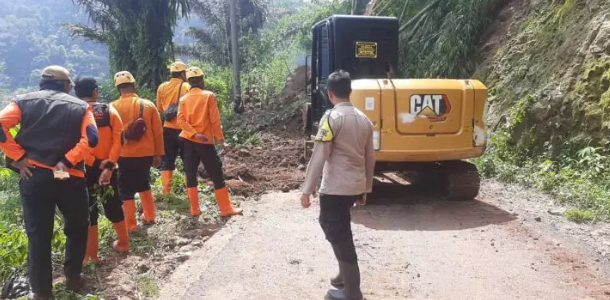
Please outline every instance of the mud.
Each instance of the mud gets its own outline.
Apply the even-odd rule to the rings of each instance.
[[[278,191],[287,192],[291,190],[298,189],[302,181],[306,162],[302,156],[305,138],[303,130],[303,108],[308,98],[305,91],[308,72],[306,67],[302,66],[297,68],[287,77],[284,87],[280,93],[265,103],[258,101],[247,101],[245,112],[235,115],[226,122],[225,127],[251,133],[261,133],[261,141],[255,146],[239,146],[225,149],[221,155],[227,184],[233,195],[239,195],[247,197],[256,196],[272,191]],[[205,172],[204,168],[200,165],[199,174],[205,181],[209,179]]]
[[[227,184],[234,195],[241,195],[247,197],[260,195],[269,191],[279,191],[286,192],[299,188],[303,179],[302,140],[284,139],[274,134],[263,134],[261,146],[247,146],[225,150],[222,157]]]

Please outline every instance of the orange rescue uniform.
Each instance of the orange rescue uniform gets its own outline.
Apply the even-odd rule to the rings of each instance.
[[[215,141],[220,142],[224,142],[224,136],[217,102],[215,94],[209,91],[205,91],[197,87],[193,87],[186,96],[181,98],[177,118],[182,130],[180,137],[196,143],[209,144],[213,145]],[[197,133],[203,134],[207,139],[206,143],[194,137]]]
[[[187,82],[182,81],[182,79],[178,78],[173,78],[168,81],[160,85],[157,91],[157,106],[159,113],[163,114],[163,112],[167,110],[172,103],[178,104],[180,98],[188,93],[190,86]],[[171,121],[165,120],[164,127],[176,129],[181,129],[178,123],[177,118]],[[182,88],[179,87],[182,85]]]
[[[90,167],[93,166],[96,159],[100,161],[109,160],[116,164],[118,160],[122,146],[122,141],[121,143],[123,128],[123,124],[119,114],[114,107],[110,106],[109,108],[110,122],[110,126],[106,127],[99,127],[98,130],[99,137],[98,144],[89,155],[85,157],[85,164]]]
[[[148,100],[140,98],[135,94],[124,94],[117,100],[111,103],[118,113],[123,123],[123,128],[125,132],[129,125],[133,122],[138,119],[140,112],[140,102],[143,106],[143,118],[147,126],[147,130],[140,140],[136,141],[126,141],[120,152],[120,157],[141,157],[164,156],[164,151],[163,130],[159,113],[153,103]]]
[[[0,112],[0,123],[6,137],[6,141],[1,147],[6,156],[16,161],[25,156],[25,151],[14,139],[10,133],[9,130],[21,122],[22,113],[19,107],[15,102],[11,102],[5,109]],[[64,157],[73,165],[76,165],[85,159],[86,155],[93,150],[89,145],[89,141],[87,135],[87,127],[90,126],[96,127],[96,123],[90,108],[87,108],[81,127],[81,137],[79,141]],[[27,159],[27,162],[35,166],[53,170],[55,166],[46,165],[31,159]],[[68,169],[70,176],[85,178],[84,172],[74,169]]]

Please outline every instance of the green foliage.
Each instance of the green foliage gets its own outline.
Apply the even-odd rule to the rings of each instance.
[[[103,204],[114,197],[115,193],[114,189],[111,186],[105,187],[95,184],[93,188],[93,195],[97,200],[98,198],[98,203]]]
[[[109,103],[119,98],[120,94],[117,89],[114,85],[113,79],[109,79],[98,83],[99,87],[98,89],[99,91],[99,101],[107,103]]]
[[[0,77],[0,88],[14,91],[20,88],[37,88],[40,71],[45,67],[52,64],[62,65],[70,69],[76,75],[98,76],[102,77],[108,75],[108,60],[105,48],[96,44],[70,40],[68,33],[61,28],[61,22],[86,22],[87,18],[68,0],[23,0],[19,1],[5,0],[0,1],[0,63],[6,71]]]
[[[606,71],[609,67],[607,58],[587,58],[583,61],[580,56],[591,35],[587,28],[592,14],[602,1],[571,1],[559,0],[555,1],[543,1],[534,6],[522,23],[518,23],[510,29],[503,41],[490,50],[488,56],[474,76],[489,86],[489,100],[491,104],[489,120],[494,127],[517,102],[528,94],[536,94],[536,104],[526,116],[527,129],[512,133],[518,140],[523,133],[523,140],[535,137],[528,155],[537,156],[547,153],[554,160],[567,149],[573,155],[580,149],[590,145],[601,146],[606,142],[610,133],[610,108],[607,104],[609,97]],[[563,9],[561,20],[556,19],[557,11],[561,10],[565,3],[570,9]]]
[[[569,96],[576,99],[575,106],[583,110],[585,114],[585,118],[590,118],[601,122],[601,129],[610,129],[610,59],[606,58],[599,58],[588,62],[585,66],[583,77],[575,85],[573,90]]]
[[[603,1],[582,1],[559,0],[540,2],[521,25],[509,31],[507,39],[483,65],[477,75],[489,86],[493,124],[499,123],[491,139],[487,153],[476,161],[484,176],[495,176],[505,181],[514,182],[549,193],[558,201],[579,211],[568,216],[576,220],[610,220],[610,167],[608,135],[610,131],[610,64],[606,55],[586,57],[584,61],[580,58],[582,47],[591,36],[586,29],[594,11]],[[523,99],[531,94],[535,100],[532,105],[524,105]]]
[[[534,159],[523,159],[519,166],[498,157],[495,150],[491,150],[482,157],[474,160],[484,176],[494,176],[505,182],[511,182],[538,189],[551,195],[560,203],[591,212],[596,219],[610,221],[610,185],[608,184],[610,177],[607,172],[601,171],[610,168],[606,158],[599,158],[595,153],[583,159],[570,158],[576,154],[561,156],[554,160],[549,159],[548,156]],[[604,152],[604,156],[609,154]]]
[[[401,25],[400,70],[404,77],[429,78],[468,78],[475,69],[477,58],[477,51],[478,41],[484,29],[492,21],[497,7],[502,4],[502,0],[462,0],[456,1],[440,0],[436,1],[420,0],[400,1],[380,0],[375,3],[374,11],[378,15],[383,15],[399,17],[403,21]]]
[[[494,152],[498,159],[509,162],[516,165],[519,165],[522,159],[527,153],[529,150],[530,143],[527,142],[523,143],[524,134],[515,134],[523,131],[523,123],[529,110],[535,101],[533,95],[529,95],[517,103],[511,110],[508,118],[506,122],[500,125],[496,132],[491,137],[489,145],[489,149]],[[491,171],[486,164],[484,168],[489,175],[496,173]]]
[[[53,286],[53,291],[54,297],[57,299],[68,300],[101,300],[101,298],[97,296],[89,294],[85,295],[81,295],[77,293],[67,290],[64,284],[62,282],[61,284],[57,284]]]
[[[186,35],[194,38],[198,41],[193,45],[183,45],[178,49],[183,53],[188,54],[202,60],[208,61],[221,66],[228,66],[231,62],[230,33],[230,18],[229,5],[230,1],[219,0],[193,1],[193,12],[205,21],[205,27],[201,28],[190,27]],[[240,38],[249,34],[257,34],[265,22],[267,14],[267,0],[238,0],[237,5],[238,25]],[[239,42],[242,60],[239,64],[247,65],[248,61],[243,50],[249,47],[249,40],[241,38]]]
[[[570,211],[566,211],[565,215],[568,220],[578,223],[582,223],[591,221],[595,218],[594,217],[593,213],[589,211],[577,210],[568,210]]]
[[[262,144],[262,137],[260,131],[250,131],[238,128],[239,127],[235,127],[225,131],[225,138],[227,143],[233,146],[244,146],[242,145],[250,146],[254,146]]]
[[[216,94],[219,107],[223,110],[230,110],[229,93],[229,88],[224,81],[218,80],[210,79],[205,81],[205,87]]]
[[[597,147],[589,146],[576,150],[568,142],[562,146],[563,152],[555,154],[550,143],[546,143],[547,151],[536,156],[532,155],[532,140],[527,130],[530,126],[527,115],[534,102],[534,96],[530,95],[517,103],[509,112],[509,117],[505,123],[500,125],[489,141],[488,150],[482,157],[473,160],[477,165],[482,175],[488,177],[496,177],[503,181],[517,183],[543,191],[550,194],[561,203],[579,208],[588,211],[594,216],[603,220],[610,220],[610,174],[610,155],[604,147]]]
[[[11,171],[3,167],[0,171],[0,244],[3,245],[0,249],[0,282],[3,282],[12,271],[21,269],[26,261],[27,257],[27,239],[23,225],[21,210],[21,205],[18,187],[18,177]]]
[[[287,75],[295,68],[297,57],[311,50],[311,27],[317,22],[334,14],[349,12],[350,7],[346,1],[323,1],[317,0],[307,3],[300,1],[272,1],[272,6],[266,1],[243,0],[238,2],[240,7],[240,41],[239,39],[243,88],[257,90],[256,99],[266,103],[281,91]],[[193,7],[195,13],[206,21],[207,28],[203,29],[191,28],[190,35],[198,40],[194,45],[180,47],[182,51],[212,64],[205,64],[206,82],[210,81],[211,76],[215,76],[213,69],[224,75],[213,78],[224,81],[228,88],[232,87],[230,64],[228,13],[227,2],[218,5],[213,1],[201,1]],[[223,107],[228,111],[231,107],[225,100]],[[202,65],[200,61],[193,65]]]
[[[295,41],[299,49],[304,50],[308,53],[311,51],[312,36],[311,35],[311,29],[316,23],[333,15],[338,14],[349,14],[351,7],[349,1],[343,1],[333,0],[329,1],[323,0],[314,0],[309,3],[300,3],[299,10],[295,13],[285,15],[280,18],[274,23],[277,28],[276,33],[280,41]]]
[[[139,275],[141,276],[136,277],[136,282],[138,291],[144,296],[147,297],[155,297],[159,295],[160,291],[159,287],[156,284],[150,277],[143,275]]]
[[[123,1],[101,0],[75,0],[88,14],[95,27],[90,27],[79,23],[65,25],[72,35],[99,42],[108,46],[110,52],[112,71],[128,70],[137,78],[138,86],[154,89],[166,79],[168,74],[167,62],[173,58],[173,28],[177,23],[178,17],[187,17],[191,1],[187,0],[135,0]]]
[[[572,9],[577,0],[563,0],[564,2],[564,4],[560,6],[556,13],[556,18],[561,21],[564,15],[571,9]]]

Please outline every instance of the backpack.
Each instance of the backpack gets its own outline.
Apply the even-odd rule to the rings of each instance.
[[[178,111],[178,104],[181,96],[181,92],[184,82],[180,85],[179,90],[178,97],[176,102],[170,104],[167,110],[164,111],[164,119],[167,121],[172,121],[176,118]]]
[[[96,124],[98,128],[107,127],[111,127],[110,114],[110,109],[108,104],[104,103],[94,103],[91,107],[96,123]]]
[[[137,119],[129,124],[124,134],[124,139],[128,141],[136,141],[140,140],[147,130],[146,124],[143,118],[143,114],[144,106],[141,100],[137,98],[139,105],[139,115]]]

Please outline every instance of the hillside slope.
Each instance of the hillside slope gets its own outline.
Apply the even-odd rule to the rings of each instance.
[[[489,88],[489,102],[488,123],[493,130],[507,126],[510,136],[508,142],[519,155],[534,156],[544,154],[554,158],[561,153],[576,151],[587,145],[602,145],[608,143],[610,128],[610,0],[512,0],[507,3],[486,32],[481,47],[481,62],[474,76],[487,84]],[[514,110],[523,110],[520,114]],[[515,115],[521,116],[515,121]]]

